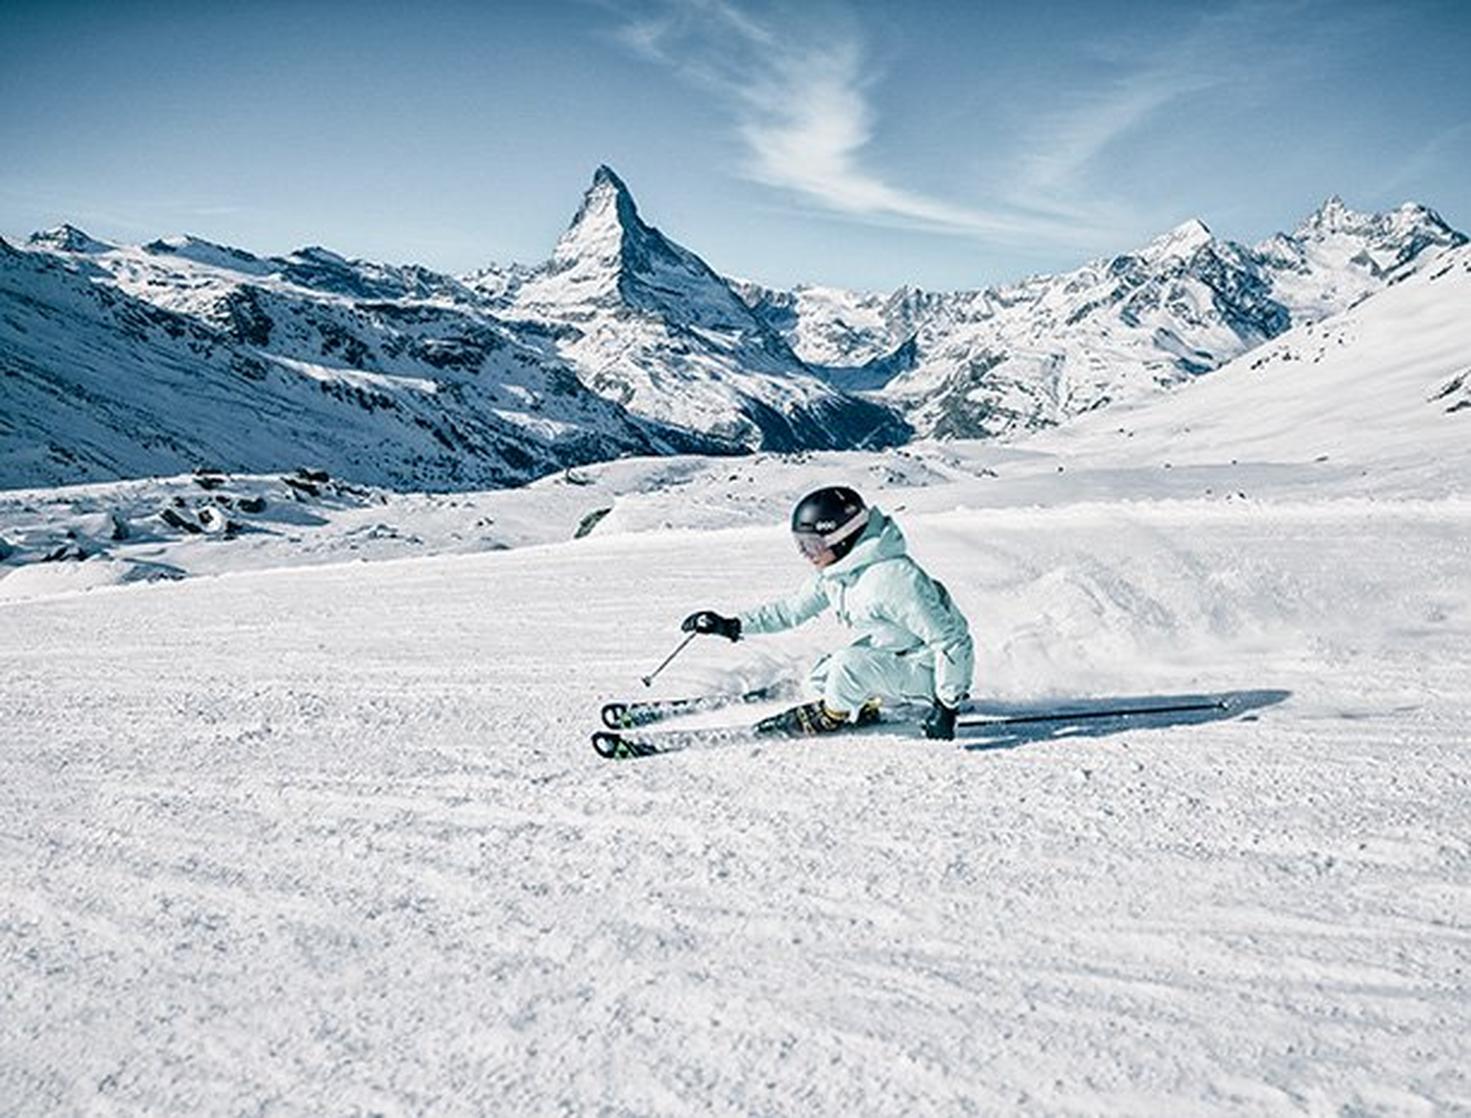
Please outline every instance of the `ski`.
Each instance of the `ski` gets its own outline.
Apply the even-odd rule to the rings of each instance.
[[[797,737],[787,735],[773,729],[775,718],[756,723],[685,729],[657,729],[640,733],[625,733],[615,729],[597,732],[592,735],[593,748],[603,758],[620,760],[645,757],[674,752],[772,740],[811,741],[876,733],[895,733],[918,725],[921,715],[917,709],[900,707],[870,723],[847,726],[825,734]],[[1179,713],[1199,713],[1230,710],[1228,702],[1212,700],[1208,701],[1125,707],[1100,708],[981,718],[968,718],[956,722],[957,733],[1013,725],[1049,722],[1066,723],[1079,720],[1126,719],[1130,717]],[[730,697],[729,702],[741,702],[741,697]]]
[[[679,729],[661,729],[632,733],[611,730],[595,732],[592,736],[593,749],[606,759],[628,759],[682,751],[714,748],[736,744],[777,741],[790,742],[806,741],[810,742],[878,733],[894,733],[917,724],[915,718],[889,715],[870,722],[846,726],[827,733],[810,735],[792,735],[774,727],[775,717],[755,723]]]
[[[617,701],[604,704],[601,711],[601,721],[610,730],[630,729],[684,715],[719,709],[729,706],[755,703],[785,698],[796,694],[796,684],[789,682],[780,682],[744,692],[666,699]]]
[[[671,730],[633,734],[609,730],[595,732],[592,736],[593,749],[602,757],[617,760],[637,758],[692,749],[711,748],[718,746],[756,740],[755,730],[751,725],[702,729]]]

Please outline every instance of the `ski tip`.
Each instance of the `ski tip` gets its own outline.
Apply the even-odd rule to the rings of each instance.
[[[630,724],[628,720],[628,707],[626,703],[611,702],[603,706],[601,712],[601,718],[605,726],[614,730],[624,728]]]
[[[649,756],[660,752],[658,747],[650,743],[634,738],[627,738],[615,732],[601,731],[594,733],[592,737],[593,748],[602,758],[619,760]]]

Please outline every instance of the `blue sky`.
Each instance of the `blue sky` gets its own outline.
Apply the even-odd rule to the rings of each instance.
[[[182,231],[268,253],[317,242],[347,254],[463,272],[492,261],[544,259],[599,162],[611,164],[632,188],[644,217],[727,273],[781,285],[812,282],[871,288],[983,286],[1125,250],[1194,215],[1221,235],[1248,242],[1294,224],[1332,192],[1363,210],[1422,200],[1463,230],[1471,223],[1471,3],[1453,2],[1016,3],[673,0],[470,3],[34,3],[0,0],[0,232],[11,238],[67,219],[96,235],[133,242]]]

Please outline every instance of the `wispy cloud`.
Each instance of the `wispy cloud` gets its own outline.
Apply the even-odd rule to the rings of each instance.
[[[961,184],[970,197],[943,198],[907,187],[875,163],[873,142],[879,122],[875,94],[883,77],[852,10],[825,6],[820,19],[808,18],[811,6],[754,7],[759,0],[647,0],[634,15],[620,8],[617,39],[627,48],[716,98],[729,114],[744,155],[743,173],[752,180],[783,190],[803,203],[858,220],[1013,242],[1045,242],[1095,250],[1154,230],[1159,214],[1142,210],[1103,181],[1109,155],[1159,121],[1160,113],[1219,86],[1249,89],[1290,60],[1264,38],[1262,0],[1239,0],[1232,6],[1180,20],[1173,33],[1152,27],[1136,38],[1097,43],[1088,78],[1057,85],[1023,107],[995,104],[996,120],[1010,125],[1006,143],[987,151],[985,178]],[[1287,0],[1289,8],[1313,7],[1319,0]]]
[[[1284,77],[1310,69],[1318,48],[1311,33],[1284,39],[1279,30],[1290,16],[1307,17],[1324,9],[1324,0],[1238,0],[1197,14],[1184,10],[1173,23],[1132,21],[1116,37],[1094,40],[1085,48],[1080,69],[1090,76],[1058,87],[1030,111],[1026,147],[1014,156],[999,192],[1011,204],[1032,206],[1092,228],[1111,229],[1114,244],[1159,231],[1158,209],[1122,194],[1107,182],[1125,145],[1147,137],[1157,141],[1141,158],[1161,160],[1194,140],[1185,124],[1165,122],[1165,115],[1192,103],[1206,117],[1223,105],[1234,105],[1246,122],[1255,104],[1266,104],[1279,93]],[[1360,21],[1335,13],[1336,24],[1345,30]],[[1320,35],[1331,36],[1332,21]]]
[[[900,186],[872,167],[866,156],[875,131],[875,113],[869,91],[879,75],[857,28],[839,12],[828,11],[820,26],[806,26],[800,18],[760,15],[729,0],[668,0],[625,20],[615,35],[623,45],[719,98],[730,113],[746,157],[743,172],[753,180],[788,191],[809,204],[866,221],[980,236],[1076,241],[1086,220],[1080,213],[1050,214],[1019,206],[978,207],[946,200]]]
[[[1138,74],[1087,96],[1078,104],[1040,115],[1034,123],[1034,140],[1015,168],[1018,185],[1027,195],[1038,191],[1047,196],[1062,195],[1077,189],[1079,177],[1107,147],[1137,128],[1157,111],[1185,94],[1210,87],[1212,82],[1200,76],[1183,77],[1170,72]]]
[[[1395,167],[1379,186],[1378,192],[1383,195],[1389,195],[1396,191],[1417,188],[1423,176],[1451,157],[1463,157],[1467,141],[1471,136],[1471,121],[1462,121],[1438,132]]]
[[[1187,15],[1172,27],[1132,24],[1132,30],[1091,44],[1094,77],[1057,93],[1033,113],[1027,150],[1015,159],[1003,197],[1016,201],[1028,199],[1054,213],[1075,215],[1099,226],[1113,221],[1118,230],[1141,234],[1155,216],[1140,212],[1098,182],[1123,143],[1151,134],[1167,144],[1192,140],[1185,125],[1161,125],[1162,115],[1195,99],[1205,118],[1218,122],[1226,106],[1238,116],[1241,128],[1249,128],[1253,112],[1279,111],[1284,90],[1329,59],[1342,63],[1392,17],[1391,9],[1345,9],[1329,0],[1236,0],[1221,7]]]

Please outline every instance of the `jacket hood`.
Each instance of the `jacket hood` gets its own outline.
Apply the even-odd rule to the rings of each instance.
[[[876,507],[870,506],[869,520],[856,544],[842,559],[819,572],[821,578],[843,579],[876,562],[904,556],[907,552],[907,544],[898,524]]]

